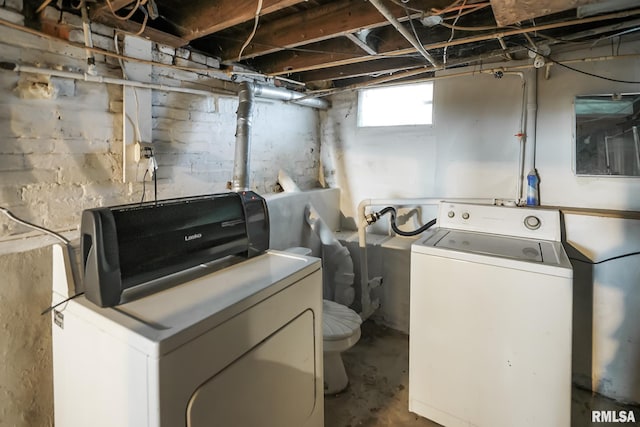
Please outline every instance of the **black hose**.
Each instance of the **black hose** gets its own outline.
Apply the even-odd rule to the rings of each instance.
[[[390,223],[393,231],[397,234],[403,236],[409,237],[418,235],[422,233],[437,223],[435,218],[431,220],[419,228],[415,230],[411,231],[403,231],[398,228],[396,224],[396,211],[394,207],[387,207],[375,214],[376,220],[386,214],[391,213]]]

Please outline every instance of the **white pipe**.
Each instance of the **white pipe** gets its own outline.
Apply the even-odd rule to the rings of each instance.
[[[366,236],[366,228],[368,225],[365,218],[367,206],[390,206],[437,205],[443,201],[451,201],[471,203],[490,204],[495,204],[495,199],[477,198],[457,198],[431,197],[431,198],[365,199],[358,204],[357,211],[357,221],[360,257],[360,262],[361,310],[360,316],[364,321],[371,316],[379,306],[379,300],[371,300],[371,290],[381,285],[381,277],[369,279]]]
[[[533,68],[528,74],[527,95],[527,112],[525,138],[526,138],[525,147],[527,166],[526,170],[531,171],[535,169],[536,136],[537,116],[537,69]],[[522,178],[523,186],[526,179],[524,175]],[[523,169],[523,176],[525,171]]]
[[[87,73],[91,75],[97,75],[95,64],[95,57],[92,51],[93,45],[89,18],[87,9],[86,0],[81,0],[80,6],[81,10],[82,23],[85,45],[88,49],[87,50]]]
[[[516,205],[520,205],[523,195],[524,168],[525,158],[525,151],[526,133],[524,128],[525,124],[527,95],[527,83],[523,72],[510,72],[507,74],[517,75],[521,78],[522,86],[522,93],[521,110],[519,128],[518,134],[519,138],[519,157],[517,177],[517,185],[515,201]]]
[[[210,91],[143,82],[140,82],[118,78],[104,77],[91,75],[87,73],[81,73],[50,69],[21,65],[10,62],[0,62],[0,69],[4,69],[17,72],[23,72],[51,76],[80,80],[89,82],[111,84],[132,87],[144,88],[169,92],[177,92],[203,96],[212,96],[214,95],[235,96],[235,92],[211,88]],[[253,83],[255,90],[255,96],[270,99],[279,100],[313,108],[322,109],[329,109],[330,103],[324,99],[310,98],[306,98],[304,94],[285,89],[261,85]]]
[[[17,72],[23,72],[51,76],[79,80],[96,83],[101,83],[132,87],[144,88],[172,92],[179,92],[203,96],[224,95],[235,96],[233,92],[221,91],[215,90],[209,91],[150,83],[114,78],[98,76],[93,76],[86,73],[78,73],[52,69],[48,69],[30,66],[26,66],[8,62],[1,62],[0,68]]]

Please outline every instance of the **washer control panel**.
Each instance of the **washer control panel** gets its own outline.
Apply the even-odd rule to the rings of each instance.
[[[535,208],[471,204],[452,202],[442,202],[439,208],[438,227],[520,237],[528,237],[538,239],[560,241],[561,236],[560,221],[560,215],[558,210]]]

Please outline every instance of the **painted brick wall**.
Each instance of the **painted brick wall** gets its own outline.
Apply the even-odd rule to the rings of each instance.
[[[77,227],[82,208],[136,202],[142,198],[142,177],[147,164],[140,163],[138,182],[122,183],[122,90],[120,86],[0,71],[0,204],[26,220],[58,230]],[[232,176],[235,134],[237,98],[228,96],[205,96],[153,90],[151,106],[140,106],[152,110],[154,147],[159,165],[158,178],[158,198],[165,198],[224,191]],[[318,112],[314,110],[277,101],[258,100],[253,121],[251,187],[262,194],[276,189],[278,169],[284,169],[305,189],[316,186],[319,162]],[[0,60],[82,72],[85,64],[85,50],[60,42],[43,39],[0,26]],[[220,86],[220,81],[197,73],[153,66],[152,81],[165,85],[186,86],[204,89]],[[204,68],[207,64],[217,66],[218,60],[184,50],[154,45],[154,58],[161,62]],[[55,23],[57,33],[68,35],[71,40],[81,40],[78,17],[46,8],[44,16],[52,27]],[[99,75],[121,78],[121,72],[116,60],[99,54],[96,58]],[[94,44],[112,51],[115,45],[107,27],[94,25]],[[0,218],[0,238],[24,232],[23,228]],[[146,201],[150,198],[153,185],[147,183]]]
[[[138,166],[138,180],[122,183],[122,132],[123,89],[119,86],[16,73],[2,69],[0,73],[0,204],[25,220],[59,231],[78,229],[81,210],[91,207],[136,202],[142,198],[144,163]],[[53,421],[50,318],[39,314],[50,302],[51,276],[51,238],[24,238],[35,234],[0,215],[0,347],[2,354],[0,373],[0,427],[52,426]],[[159,165],[158,198],[166,198],[225,191],[227,181],[231,180],[234,151],[237,99],[229,96],[202,96],[153,90],[150,105],[140,106],[151,111],[153,144]],[[313,109],[258,99],[255,111],[252,145],[251,187],[262,193],[272,191],[276,185],[278,169],[285,169],[304,190],[315,186],[319,164],[318,112]],[[0,61],[83,72],[86,62],[84,49],[63,42],[31,35],[0,25]],[[202,74],[153,66],[152,80],[161,84],[206,89],[233,85]],[[219,61],[187,50],[154,45],[153,58],[158,62],[196,68],[217,67]],[[76,42],[82,41],[79,18],[47,7],[43,16],[43,28]],[[23,21],[21,0],[0,0],[0,18],[21,25]],[[98,75],[118,78],[122,76],[118,61],[103,55],[96,55]],[[102,25],[92,25],[96,47],[114,50],[113,30]],[[152,197],[153,184],[147,182],[146,201]],[[78,235],[73,231],[66,235],[72,238]]]

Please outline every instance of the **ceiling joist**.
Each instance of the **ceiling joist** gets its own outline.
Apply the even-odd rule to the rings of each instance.
[[[216,44],[220,46],[220,52],[223,62],[241,60],[272,53],[281,50],[349,34],[364,29],[370,29],[388,25],[388,21],[370,4],[361,0],[339,0],[287,16],[279,20],[267,22],[259,27],[251,42],[243,52],[242,57],[237,57],[248,33],[241,39],[217,39]],[[444,7],[450,0],[416,0],[412,3],[414,7],[421,6],[423,10],[438,7]],[[407,19],[406,10],[401,6],[395,3],[390,3],[389,10],[401,21]]]
[[[385,0],[246,0],[112,0],[97,0],[90,5],[93,20],[133,33],[140,31],[145,13],[151,16],[141,35],[156,42],[176,47],[184,46],[221,59],[222,65],[274,77],[285,77],[316,88],[339,87],[398,79],[403,80],[439,69],[480,63],[485,56],[495,64],[516,60],[529,60],[526,50],[532,46],[558,45],[565,49],[586,46],[575,41],[594,44],[604,40],[640,40],[640,10],[634,0],[616,0],[613,8],[611,0]],[[578,6],[588,3],[597,10],[581,14]]]

